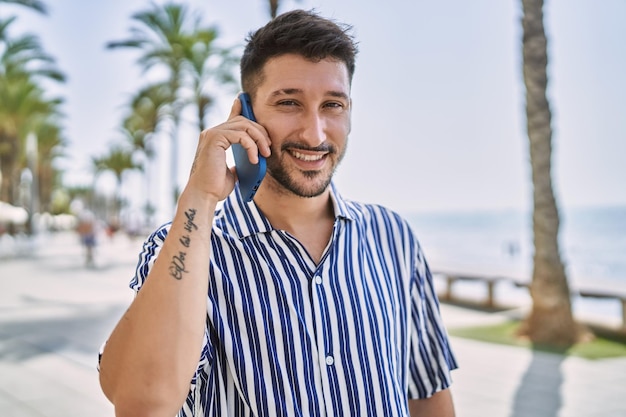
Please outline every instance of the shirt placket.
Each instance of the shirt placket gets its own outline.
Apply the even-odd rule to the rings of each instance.
[[[336,221],[334,227],[330,245],[313,274],[310,281],[315,324],[316,338],[318,349],[317,353],[324,401],[324,411],[326,415],[333,416],[340,396],[337,390],[337,375],[336,370],[337,362],[340,358],[336,355],[333,337],[333,313],[329,303],[332,298],[331,281],[332,277],[325,266],[332,262],[334,257],[333,246],[340,231],[340,222]]]

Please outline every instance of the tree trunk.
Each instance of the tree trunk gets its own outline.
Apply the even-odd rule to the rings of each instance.
[[[18,155],[18,142],[16,138],[0,133],[0,175],[1,179],[0,184],[0,200],[11,204],[15,204],[15,189],[16,167]]]
[[[273,19],[277,16],[277,12],[279,4],[279,1],[277,0],[269,0],[270,9],[270,13],[271,19]]]
[[[559,213],[552,186],[551,171],[552,132],[551,127],[551,113],[546,94],[547,80],[547,43],[543,22],[543,0],[522,0],[523,10],[523,73],[526,90],[527,129],[529,138],[533,188],[533,225],[534,259],[532,282],[530,289],[532,300],[532,309],[519,331],[530,339],[533,343],[560,346],[570,346],[579,339],[580,329],[574,320],[571,307],[570,292],[564,266],[560,255],[558,242],[559,222]]]
[[[51,211],[52,189],[53,191],[56,174],[54,169],[50,163],[39,164],[38,175],[38,180],[39,188],[38,186],[40,210],[42,212],[47,212]]]
[[[171,213],[173,217],[180,193],[178,182],[178,137],[180,126],[180,110],[177,109],[172,116],[173,122],[172,132],[170,137],[171,145],[170,157],[171,171],[171,180],[173,205],[171,207]]]

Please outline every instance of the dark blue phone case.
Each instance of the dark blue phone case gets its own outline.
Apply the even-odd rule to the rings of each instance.
[[[239,191],[244,201],[248,202],[252,200],[265,175],[266,169],[266,161],[264,157],[258,154],[259,161],[257,164],[253,164],[249,161],[247,153],[243,147],[239,144],[233,144],[231,147],[233,153],[239,185]],[[239,97],[242,105],[242,115],[252,121],[256,121],[252,109],[250,96],[246,93],[242,93]]]

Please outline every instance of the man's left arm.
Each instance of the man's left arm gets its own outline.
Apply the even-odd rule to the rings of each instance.
[[[425,399],[408,399],[410,417],[454,417],[455,415],[454,407],[451,394],[450,389],[444,389]]]

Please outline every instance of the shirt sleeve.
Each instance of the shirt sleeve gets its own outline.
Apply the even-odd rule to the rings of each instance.
[[[451,349],[449,339],[441,317],[438,300],[433,283],[432,276],[419,244],[416,247],[415,265],[411,285],[411,335],[409,344],[409,370],[408,399],[415,399],[427,398],[451,385],[451,371],[457,368],[456,360]]]
[[[139,259],[136,267],[135,274],[130,282],[130,288],[134,290],[136,294],[144,283],[161,250],[170,228],[171,224],[167,223],[156,230],[147,238],[143,245],[142,250],[139,255]]]

